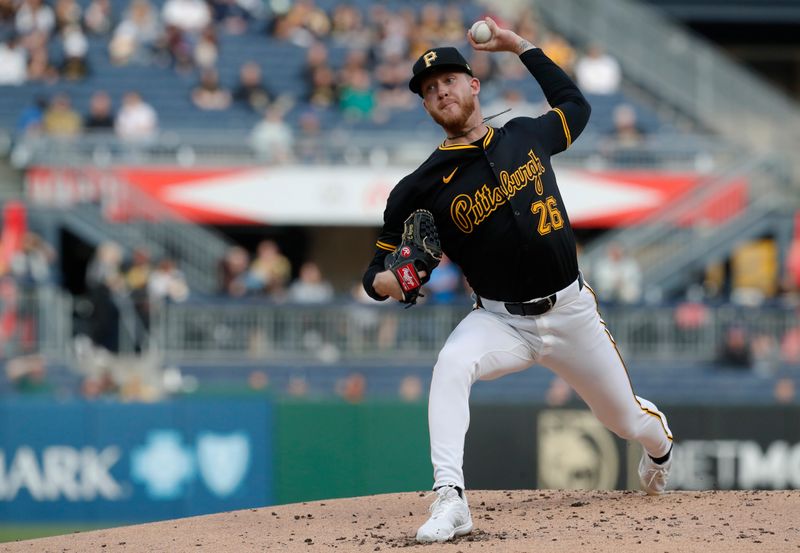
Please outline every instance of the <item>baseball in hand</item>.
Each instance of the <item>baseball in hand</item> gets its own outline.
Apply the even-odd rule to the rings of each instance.
[[[484,43],[490,40],[492,36],[492,32],[487,23],[483,19],[475,22],[472,26],[470,30],[471,35],[473,39],[476,43]]]

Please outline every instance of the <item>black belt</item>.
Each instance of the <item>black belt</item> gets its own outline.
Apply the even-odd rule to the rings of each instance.
[[[505,303],[505,307],[509,314],[523,316],[538,316],[547,312],[555,306],[557,296],[555,293],[547,297],[530,302],[518,302],[520,303],[511,302]],[[584,284],[582,274],[578,275],[579,290],[582,290]]]

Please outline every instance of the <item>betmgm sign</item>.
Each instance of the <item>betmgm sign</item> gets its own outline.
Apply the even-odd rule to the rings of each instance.
[[[553,409],[522,405],[474,405],[465,452],[465,475],[471,487],[491,489],[639,489],[637,468],[642,452],[640,445],[621,440],[603,426],[589,410],[579,408]],[[800,424],[800,408],[780,406],[759,407],[663,406],[676,439],[673,451],[674,459],[668,489],[693,490],[718,489],[800,489]]]

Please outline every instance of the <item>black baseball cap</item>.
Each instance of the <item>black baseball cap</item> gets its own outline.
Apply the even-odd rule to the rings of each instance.
[[[432,71],[436,70],[445,69],[454,70],[466,73],[473,77],[472,69],[465,59],[455,47],[442,47],[431,49],[427,51],[417,60],[413,66],[413,76],[408,84],[411,91],[421,96],[421,81],[423,77]]]

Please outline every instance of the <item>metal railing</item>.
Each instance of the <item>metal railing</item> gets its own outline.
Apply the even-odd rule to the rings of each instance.
[[[247,133],[239,131],[198,129],[193,131],[163,133],[147,144],[135,145],[120,140],[111,134],[91,134],[66,140],[43,136],[26,137],[17,145],[12,159],[19,168],[38,166],[78,167],[89,166],[100,168],[123,165],[163,165],[183,167],[206,166],[241,166],[272,165],[280,163],[391,166],[415,166],[424,161],[443,139],[441,133],[434,131],[395,131],[388,128],[380,131],[328,130],[317,136],[300,139],[293,145],[288,160],[278,161],[258,154],[250,145]],[[642,167],[664,169],[706,170],[724,165],[735,159],[739,152],[715,137],[693,134],[653,134],[634,147],[617,145],[606,137],[585,133],[575,145],[558,158],[562,164],[573,166],[606,167]]]
[[[73,325],[72,320],[73,302],[71,296],[54,287],[42,287],[30,288],[19,285],[10,278],[5,278],[0,283],[2,290],[0,297],[0,313],[2,338],[0,336],[0,356],[6,359],[34,354],[40,354],[59,359],[70,350]]]
[[[390,361],[394,363],[433,363],[450,333],[470,310],[472,305],[426,306],[404,309],[397,305],[370,305],[348,302],[313,305],[298,305],[220,300],[216,302],[192,302],[165,305],[153,310],[149,333],[140,333],[139,353],[162,367],[182,363],[216,364],[253,362],[274,363],[334,363]],[[658,362],[697,364],[725,362],[720,358],[731,326],[743,329],[754,348],[753,362],[800,370],[800,319],[797,306],[758,308],[727,305],[682,304],[678,305],[601,305],[602,314],[627,361],[639,363]],[[7,296],[0,305],[6,322],[2,354],[8,359],[37,352],[61,363],[81,364],[75,336],[82,331],[74,326],[72,297],[54,288],[43,288],[34,292]],[[121,309],[119,359],[132,359],[137,322],[130,309]]]
[[[153,330],[168,362],[278,362],[311,361],[330,363],[385,359],[393,361],[432,363],[450,333],[470,309],[470,305],[444,306],[423,306],[405,310],[396,305],[374,306],[352,303],[316,305],[292,305],[223,303],[215,304],[186,303],[166,306]],[[789,331],[800,327],[797,311],[789,308],[756,309],[731,306],[712,307],[701,305],[691,305],[692,315],[686,318],[686,306],[609,306],[602,306],[602,313],[627,360],[638,362],[660,361],[680,363],[711,363],[719,361],[729,326],[742,325],[752,337],[760,337],[777,350]]]

